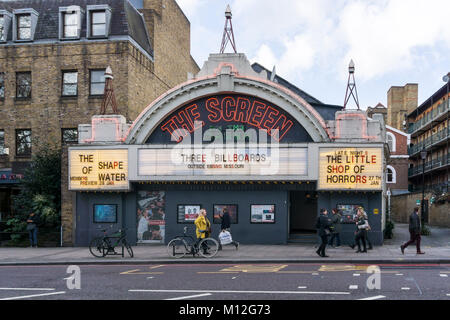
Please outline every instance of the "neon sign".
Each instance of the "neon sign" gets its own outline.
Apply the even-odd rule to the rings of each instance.
[[[304,129],[294,118],[277,106],[273,105],[266,101],[255,97],[233,94],[210,96],[193,101],[177,110],[168,116],[154,132],[147,143],[156,143],[167,142],[168,138],[173,137],[175,142],[181,142],[184,137],[203,127],[223,127],[238,126],[263,130],[270,136],[279,142],[287,140],[293,142],[292,140],[304,142],[311,141],[310,137]]]

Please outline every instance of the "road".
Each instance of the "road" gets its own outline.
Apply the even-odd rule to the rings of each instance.
[[[355,300],[363,299],[374,300],[450,300],[450,265],[380,265],[373,268],[374,273],[367,273],[368,265],[324,264],[241,264],[169,264],[165,265],[92,265],[72,266],[69,270],[67,265],[39,266],[0,266],[0,300],[176,300],[180,301],[209,300],[222,300],[226,302],[249,300],[267,301],[274,300]]]

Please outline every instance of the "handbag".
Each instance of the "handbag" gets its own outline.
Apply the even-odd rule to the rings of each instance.
[[[221,231],[219,235],[219,240],[222,245],[230,244],[232,241],[232,237],[230,232],[228,231]]]
[[[36,228],[36,224],[32,223],[29,223],[26,228],[27,231],[31,231],[35,229]]]

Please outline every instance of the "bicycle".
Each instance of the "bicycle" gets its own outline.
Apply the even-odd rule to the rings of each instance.
[[[177,236],[170,241],[167,246],[167,251],[169,256],[173,258],[181,258],[188,254],[192,254],[194,258],[196,255],[200,255],[206,258],[212,258],[217,254],[219,246],[218,242],[214,239],[208,237],[196,242],[193,237],[187,234],[187,227],[184,227],[183,235]]]
[[[132,259],[134,255],[132,248],[128,243],[126,239],[126,235],[125,230],[121,229],[117,232],[110,235],[107,234],[107,229],[101,229],[103,236],[97,237],[90,242],[89,249],[92,255],[96,257],[104,257],[107,255],[122,255],[124,258],[124,247]],[[121,253],[115,251],[115,248],[120,245],[121,247]]]

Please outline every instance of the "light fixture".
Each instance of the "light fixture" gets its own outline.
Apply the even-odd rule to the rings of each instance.
[[[425,160],[427,155],[427,152],[424,148],[420,153],[422,161],[423,160]]]

